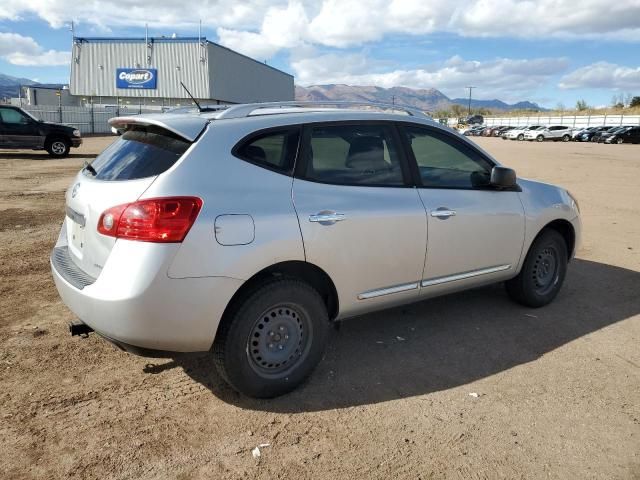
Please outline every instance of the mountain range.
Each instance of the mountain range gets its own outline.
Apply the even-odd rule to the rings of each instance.
[[[25,78],[20,78],[0,73],[0,100],[3,98],[13,98],[18,97],[19,90],[21,86],[35,86],[51,88],[62,88],[63,84],[57,84],[41,83]]]
[[[457,104],[467,108],[468,99],[459,98],[451,99],[435,88],[423,89],[414,89],[406,87],[396,87],[386,88],[374,86],[356,86],[340,84],[329,84],[325,85],[316,85],[307,87],[295,86],[295,99],[302,101],[360,101],[384,103],[396,103],[432,112],[443,109],[450,109],[452,105]],[[500,100],[472,100],[471,106],[475,108],[482,108],[507,111],[521,109],[545,110],[533,102],[524,101],[513,104],[509,104]]]

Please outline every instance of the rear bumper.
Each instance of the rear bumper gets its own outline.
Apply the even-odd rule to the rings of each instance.
[[[127,351],[147,349],[176,352],[208,351],[212,345],[219,322],[228,303],[241,284],[241,280],[223,277],[171,279],[167,275],[168,268],[175,254],[176,244],[154,244],[118,240],[98,278],[93,283],[82,286],[52,259],[51,264],[54,281],[62,300],[77,317],[99,334]]]

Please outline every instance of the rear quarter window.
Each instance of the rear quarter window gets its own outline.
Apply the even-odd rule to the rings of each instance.
[[[94,177],[88,169],[83,170],[85,175],[100,180],[111,181],[139,179],[158,175],[169,169],[185,152],[190,147],[191,143],[161,128],[150,126],[135,126],[127,131],[97,157],[91,164],[96,173]]]

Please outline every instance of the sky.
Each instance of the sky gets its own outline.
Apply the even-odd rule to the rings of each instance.
[[[76,36],[143,37],[147,22],[150,35],[197,36],[200,20],[204,37],[293,74],[298,85],[337,83],[389,87],[436,88],[451,98],[468,96],[467,86],[474,85],[473,98],[512,101],[530,100],[548,108],[573,107],[579,98],[594,106],[610,105],[613,97],[640,95],[640,0],[531,0],[365,0],[288,0],[204,0],[192,2],[166,0],[0,0],[0,73],[32,79],[44,83],[68,83],[71,39],[70,24],[73,20]]]

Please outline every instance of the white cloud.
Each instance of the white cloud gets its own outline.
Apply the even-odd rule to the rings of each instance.
[[[640,0],[619,0],[603,5],[602,0],[582,0],[576,4],[575,0],[468,0],[463,4],[449,0],[332,0],[250,0],[239,2],[235,0],[206,0],[186,6],[183,0],[139,0],[125,4],[118,0],[88,0],[81,2],[74,0],[1,0],[0,19],[15,19],[29,15],[40,17],[55,28],[62,28],[72,18],[84,26],[106,29],[110,26],[143,28],[147,21],[152,32],[159,29],[195,33],[200,18],[205,26],[218,29],[221,41],[228,46],[239,45],[247,52],[256,51],[263,56],[304,43],[343,48],[377,40],[391,34],[425,34],[433,32],[447,32],[470,37],[489,37],[606,39],[640,41]]]
[[[293,59],[291,63],[298,84],[305,85],[331,83],[339,83],[355,85],[374,85],[383,87],[402,86],[413,88],[437,88],[447,95],[455,97],[462,96],[467,85],[476,85],[482,90],[475,93],[482,98],[499,98],[510,101],[520,100],[524,94],[534,90],[553,76],[565,71],[569,62],[563,58],[516,59],[500,58],[488,61],[470,61],[455,55],[444,62],[415,69],[385,69],[386,64],[379,62],[372,62],[360,54],[343,55],[328,54],[324,55]]]
[[[620,90],[625,89],[640,89],[640,67],[635,68],[617,65],[606,62],[598,62],[581,68],[569,73],[561,78],[559,86],[564,89],[591,88],[596,88]]]
[[[45,66],[68,65],[70,60],[70,52],[66,52],[53,50],[46,50],[42,47],[32,38],[13,33],[6,33],[0,32],[0,57],[12,64],[23,66]]]

